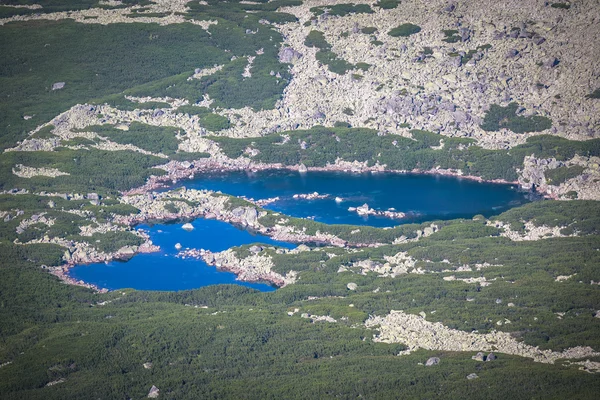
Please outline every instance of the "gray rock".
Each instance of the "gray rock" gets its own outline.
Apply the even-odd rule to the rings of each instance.
[[[459,54],[459,56],[453,57],[451,59],[450,65],[454,67],[460,67],[462,64],[462,58]]]
[[[546,41],[547,40],[543,37],[539,36],[535,36],[531,39],[533,39],[533,43],[537,44],[535,45],[540,45]]]
[[[301,173],[306,173],[308,170],[306,166],[302,163],[299,166],[298,171]]]
[[[519,51],[513,48],[513,49],[508,50],[508,52],[506,54],[505,58],[510,59],[517,57],[517,56],[519,53]]]
[[[448,12],[453,12],[456,8],[456,4],[452,2],[450,2],[444,7],[443,11]]]
[[[65,82],[57,82],[52,85],[52,90],[59,90],[64,88],[66,84]]]
[[[497,359],[497,356],[493,353],[492,352],[487,356],[486,361],[493,361]]]
[[[462,42],[466,42],[470,39],[471,35],[471,31],[467,28],[461,28],[459,29],[459,33]]]
[[[357,289],[358,285],[355,283],[352,282],[347,284],[347,288],[348,290],[352,290],[353,291]]]
[[[472,359],[478,361],[485,361],[485,357],[486,357],[484,353],[483,352],[479,352],[474,356],[472,356]]]
[[[312,118],[317,120],[321,120],[326,118],[326,115],[322,112],[318,111],[313,114]]]
[[[544,62],[544,67],[549,68],[553,68],[557,66],[560,62],[560,60],[555,57],[550,57],[549,59]]]
[[[456,123],[463,124],[468,122],[469,120],[470,119],[468,114],[462,111],[457,111],[453,112],[453,117]]]
[[[477,374],[473,373],[472,373],[468,375],[467,378],[469,380],[471,380],[479,378]]]
[[[159,391],[160,391],[157,387],[153,385],[150,390],[147,397],[150,398],[158,398],[159,396]]]
[[[255,254],[260,253],[263,249],[262,247],[257,245],[252,245],[248,250],[253,253]]]
[[[253,226],[257,225],[258,214],[257,210],[253,207],[238,207],[231,211],[232,213],[239,221],[241,223],[248,226]]]
[[[426,361],[425,366],[429,366],[438,365],[440,362],[440,358],[436,357],[431,357]]]
[[[159,117],[163,115],[164,115],[164,111],[159,109],[157,110],[155,110],[153,114],[153,117]]]
[[[288,47],[281,49],[279,53],[279,61],[282,63],[292,63],[296,61],[302,57],[302,54],[292,48]]]

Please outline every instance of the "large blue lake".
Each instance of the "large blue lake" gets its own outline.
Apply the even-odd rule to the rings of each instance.
[[[264,207],[297,217],[310,218],[326,223],[368,225],[381,227],[437,219],[468,218],[478,214],[489,216],[528,201],[525,194],[510,185],[482,183],[460,178],[404,174],[354,174],[329,172],[301,174],[287,171],[262,171],[254,173],[239,172],[222,174],[208,174],[191,181],[180,182],[179,186],[200,189],[209,189],[247,198],[262,199],[280,197],[277,201]],[[273,241],[267,237],[241,230],[221,221],[199,219],[191,222],[195,229],[190,232],[181,229],[182,223],[137,227],[148,231],[153,242],[161,247],[161,252],[137,255],[127,262],[114,262],[73,267],[70,273],[72,277],[109,289],[130,288],[141,290],[185,290],[214,284],[235,283],[265,291],[274,290],[270,285],[236,281],[234,274],[220,271],[198,260],[177,258],[175,244],[180,243],[183,248],[202,248],[214,251],[221,251],[231,247],[258,242],[290,247],[295,245]],[[347,209],[365,204],[376,210],[394,209],[408,214],[407,218],[401,220],[378,217],[363,217]],[[294,198],[294,194],[306,194],[315,192],[330,195],[323,199],[309,200]],[[341,202],[334,201],[336,197],[342,198]]]
[[[438,219],[469,218],[480,213],[487,217],[528,201],[525,194],[512,185],[485,183],[453,177],[409,174],[377,173],[354,174],[339,172],[311,172],[304,175],[294,171],[260,171],[256,172],[233,172],[222,174],[208,174],[191,181],[180,182],[179,185],[194,189],[207,189],[257,200],[278,197],[278,201],[268,204],[265,208],[302,218],[312,218],[316,221],[332,224],[349,224],[382,227]],[[375,216],[360,216],[356,213],[348,211],[349,207],[361,206],[366,203],[375,210],[383,211],[393,208],[400,212],[407,213],[407,217],[401,220]],[[293,198],[293,194],[307,194],[316,192],[330,196],[324,199],[306,200]],[[335,202],[336,197],[342,198],[342,202]]]

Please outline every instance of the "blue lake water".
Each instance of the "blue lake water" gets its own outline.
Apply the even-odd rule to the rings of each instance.
[[[192,222],[195,229],[191,231],[182,230],[183,223],[174,224],[142,225],[137,227],[148,232],[154,244],[161,247],[161,251],[156,253],[140,254],[125,262],[117,261],[76,266],[69,271],[73,278],[94,284],[99,287],[112,290],[122,288],[134,288],[140,290],[160,290],[171,291],[191,289],[209,285],[233,283],[250,287],[263,291],[270,291],[276,288],[266,284],[236,281],[235,274],[218,270],[203,261],[189,258],[185,259],[174,257],[179,252],[174,247],[179,242],[183,248],[202,248],[216,252],[225,250],[231,247],[258,242],[291,248],[297,245],[275,241],[266,236],[256,235],[221,221],[198,219]]]
[[[262,199],[280,197],[279,201],[269,204],[266,208],[297,217],[312,218],[323,223],[367,225],[382,227],[436,219],[469,218],[477,214],[494,215],[514,206],[528,202],[526,194],[509,185],[491,184],[450,177],[404,174],[354,174],[331,172],[313,172],[306,174],[287,171],[262,171],[254,173],[238,172],[222,174],[208,174],[191,181],[180,182],[177,186],[199,189],[209,189],[247,198]],[[220,271],[199,260],[176,258],[175,244],[180,243],[183,248],[202,248],[214,251],[221,251],[231,247],[258,242],[294,248],[293,244],[276,242],[266,236],[256,235],[220,221],[199,219],[192,222],[195,229],[190,232],[181,229],[182,223],[176,224],[143,225],[138,227],[149,232],[152,241],[163,249],[158,253],[137,255],[127,262],[112,262],[73,267],[70,273],[72,277],[107,289],[134,288],[140,290],[186,290],[214,284],[234,283],[265,291],[275,290],[271,285],[236,281],[234,274]],[[395,209],[408,214],[408,218],[397,220],[380,217],[363,217],[347,209],[365,203],[377,210]],[[331,195],[325,199],[310,200],[294,199],[293,194],[307,194],[315,192]],[[335,201],[335,196],[344,199],[341,203]]]
[[[279,201],[266,205],[265,208],[302,218],[312,218],[316,221],[333,224],[369,225],[379,227],[395,226],[403,223],[418,222],[437,219],[469,218],[480,213],[487,217],[528,201],[525,194],[512,185],[484,183],[461,178],[426,175],[382,173],[353,174],[340,172],[311,172],[304,175],[294,171],[260,171],[256,172],[235,172],[223,174],[208,174],[191,181],[180,182],[179,186],[195,189],[207,189],[258,200],[279,197]],[[361,206],[366,203],[372,209],[383,211],[393,208],[408,215],[406,219],[393,219],[377,216],[360,216],[356,213],[348,211],[349,207]],[[306,200],[293,198],[294,194],[315,193],[331,195],[324,199]],[[339,203],[335,201],[336,196],[344,200]]]

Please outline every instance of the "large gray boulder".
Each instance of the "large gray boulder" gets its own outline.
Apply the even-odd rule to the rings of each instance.
[[[253,227],[257,225],[258,221],[258,214],[257,210],[253,207],[238,207],[232,210],[233,216],[241,223],[246,226],[250,226]]]
[[[302,57],[302,54],[292,48],[288,47],[281,49],[279,53],[279,61],[282,63],[292,63],[296,61]]]
[[[150,398],[158,398],[159,396],[159,391],[160,391],[157,387],[153,385],[150,390],[147,397]]]
[[[431,357],[426,361],[425,366],[429,366],[438,365],[440,362],[440,358],[436,357]]]

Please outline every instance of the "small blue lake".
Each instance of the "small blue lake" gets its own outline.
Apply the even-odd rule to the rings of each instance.
[[[256,172],[231,172],[223,174],[207,174],[190,181],[183,181],[178,184],[191,189],[207,189],[257,200],[278,197],[278,201],[268,204],[265,208],[296,217],[309,218],[328,224],[347,224],[385,227],[408,223],[440,219],[470,218],[478,214],[488,217],[528,201],[525,194],[513,185],[485,183],[453,177],[411,174],[377,173],[354,174],[341,172],[312,172],[303,174],[293,171],[260,171]],[[383,211],[393,208],[408,215],[404,219],[394,219],[378,216],[361,216],[354,212],[347,211],[349,207],[357,207],[367,203],[371,209]],[[313,200],[293,199],[294,194],[315,193],[330,195],[326,198]],[[342,198],[342,202],[335,202],[336,197]]]
[[[152,225],[141,225],[137,227],[148,232],[154,244],[161,247],[161,251],[156,253],[140,254],[125,262],[118,261],[76,266],[69,271],[73,278],[94,284],[99,287],[111,290],[123,288],[134,288],[140,290],[155,290],[174,291],[198,288],[206,285],[234,283],[264,291],[271,291],[276,289],[267,284],[236,281],[235,274],[218,270],[203,261],[189,258],[185,259],[174,257],[179,252],[174,247],[179,242],[183,248],[203,248],[214,252],[226,250],[231,247],[258,242],[291,248],[297,245],[275,241],[266,236],[256,235],[221,221],[198,219],[191,223],[195,228],[192,232],[182,229],[183,223]]]
[[[256,173],[238,172],[219,174],[207,174],[190,181],[179,182],[178,186],[199,189],[207,189],[254,199],[281,198],[265,207],[294,217],[311,218],[329,224],[352,224],[382,227],[438,219],[470,218],[478,214],[490,216],[529,201],[526,194],[509,185],[482,183],[461,178],[422,175],[381,173],[377,174],[354,174],[331,172],[313,172],[306,174],[287,171],[261,171]],[[73,267],[70,272],[71,277],[108,289],[133,288],[140,290],[164,290],[171,291],[191,289],[214,284],[238,284],[264,291],[271,291],[275,288],[266,284],[238,282],[234,274],[220,271],[199,260],[177,258],[175,244],[180,243],[183,248],[202,248],[217,252],[236,246],[258,242],[292,248],[296,245],[274,241],[268,237],[254,234],[220,221],[199,219],[191,222],[195,229],[190,232],[181,229],[182,223],[176,224],[142,225],[137,228],[147,230],[153,242],[161,247],[161,252],[137,255],[127,262],[112,262]],[[398,220],[381,217],[364,217],[347,210],[365,203],[375,210],[385,211],[391,208],[408,214],[407,218]],[[314,192],[330,195],[324,199],[309,200],[293,198],[293,194],[308,194]],[[336,202],[335,197],[340,197],[342,201]]]

